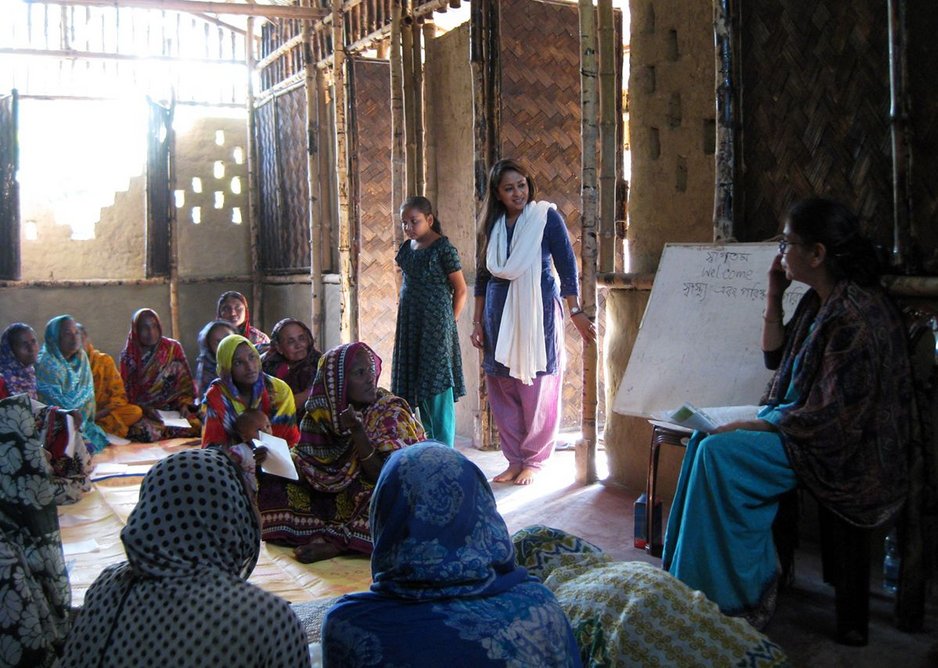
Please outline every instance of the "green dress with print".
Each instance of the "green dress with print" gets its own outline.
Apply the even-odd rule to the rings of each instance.
[[[416,407],[452,389],[454,401],[465,394],[458,335],[453,310],[453,293],[448,275],[462,269],[458,252],[446,237],[441,237],[427,248],[414,250],[409,239],[400,248],[395,260],[403,272],[398,309],[394,355],[392,369],[392,392],[408,401],[412,407]]]

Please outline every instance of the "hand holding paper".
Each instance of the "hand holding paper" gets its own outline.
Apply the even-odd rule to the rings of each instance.
[[[262,464],[262,469],[267,473],[293,480],[298,480],[299,476],[292,458],[288,444],[284,439],[259,431],[259,438],[253,440],[255,447],[267,447],[268,453]]]
[[[652,415],[654,419],[675,424],[691,429],[710,433],[723,425],[742,420],[753,420],[760,410],[758,406],[739,406],[698,408],[690,403],[686,403],[674,410]]]

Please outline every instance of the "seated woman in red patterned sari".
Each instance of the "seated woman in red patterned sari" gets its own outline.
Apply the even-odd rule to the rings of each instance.
[[[148,442],[169,438],[199,436],[202,421],[191,409],[194,402],[194,386],[189,365],[181,344],[176,340],[163,336],[161,323],[158,315],[153,309],[143,308],[134,313],[129,334],[120,358],[120,371],[125,387],[128,401],[142,408],[145,416],[131,427],[128,437],[134,440]],[[176,411],[190,424],[189,428],[165,426],[157,411]]]
[[[331,558],[345,552],[372,553],[372,544],[369,526],[369,505],[376,480],[387,457],[394,451],[426,439],[423,428],[413,415],[406,401],[377,386],[382,361],[365,343],[357,342],[337,347],[323,354],[300,427],[300,441],[292,453],[301,478],[296,482],[265,474],[260,474],[258,499],[263,521],[263,538],[269,542],[294,546],[296,559],[306,563]]]

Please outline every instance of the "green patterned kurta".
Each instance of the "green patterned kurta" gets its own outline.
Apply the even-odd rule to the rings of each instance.
[[[458,252],[446,237],[441,237],[429,247],[414,251],[409,240],[400,247],[396,260],[403,273],[398,310],[392,373],[392,392],[406,400],[412,406],[452,387],[455,400],[465,394],[458,337],[452,302],[453,296],[449,275],[462,269]]]

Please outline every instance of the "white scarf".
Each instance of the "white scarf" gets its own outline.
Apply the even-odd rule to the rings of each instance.
[[[528,203],[515,222],[509,257],[508,252],[506,220],[504,214],[495,222],[490,236],[486,260],[488,269],[493,276],[510,281],[495,349],[495,360],[508,367],[510,375],[528,385],[533,384],[538,371],[546,371],[547,363],[541,284],[542,242],[548,211],[557,208],[555,204],[543,201]]]

